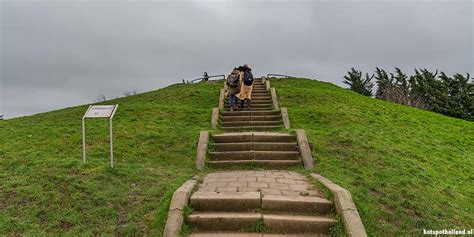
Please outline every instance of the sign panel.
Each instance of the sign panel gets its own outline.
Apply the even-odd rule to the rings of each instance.
[[[113,168],[114,163],[113,160],[113,128],[112,121],[116,111],[118,107],[118,104],[114,105],[90,105],[83,117],[82,120],[83,145],[83,161],[85,164],[86,160],[86,118],[108,118],[109,120],[110,145],[110,157],[111,167]]]
[[[116,105],[92,105],[88,110],[85,115],[85,118],[109,118],[112,114],[114,110]]]

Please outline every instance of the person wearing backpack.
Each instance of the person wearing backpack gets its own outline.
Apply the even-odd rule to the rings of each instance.
[[[247,64],[243,65],[245,66],[239,67],[241,70],[241,87],[240,92],[237,97],[241,100],[241,108],[244,109],[244,105],[246,101],[247,103],[247,109],[250,110],[251,101],[251,97],[253,86],[254,79],[252,73],[251,74],[251,69]]]
[[[239,70],[235,67],[229,76],[228,76],[226,81],[227,89],[227,94],[229,98],[229,103],[230,111],[233,111],[236,107],[237,99],[236,95],[240,92],[241,87],[240,83],[240,79]]]

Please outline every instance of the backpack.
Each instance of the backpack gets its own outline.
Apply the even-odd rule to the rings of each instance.
[[[228,76],[227,81],[227,85],[232,88],[234,88],[238,86],[239,84],[239,74],[237,73],[232,73]]]
[[[244,72],[244,76],[243,83],[247,86],[251,86],[253,83],[254,79],[252,73],[250,71],[246,71]]]

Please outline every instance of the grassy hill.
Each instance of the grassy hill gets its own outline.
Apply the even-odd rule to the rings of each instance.
[[[71,234],[160,235],[165,222],[170,198],[175,189],[184,181],[197,173],[194,168],[195,152],[199,131],[209,129],[211,108],[217,106],[219,83],[175,85],[160,90],[106,102],[120,104],[114,123],[116,165],[114,169],[109,168],[108,153],[107,122],[103,120],[88,120],[88,164],[82,165],[81,117],[87,106],[81,106],[0,122],[0,234],[36,234],[67,233]],[[277,91],[281,105],[288,107],[292,128],[305,128],[311,143],[315,145],[313,153],[316,159],[315,171],[324,175],[352,192],[369,235],[379,236],[389,233],[419,234],[422,229],[459,228],[471,228],[474,221],[474,177],[472,170],[474,163],[474,123],[451,118],[436,114],[361,96],[328,83],[301,79],[281,79],[271,81]]]
[[[277,90],[280,105],[288,108],[292,128],[305,128],[309,140],[314,146],[313,155],[316,160],[316,171],[351,191],[368,233],[376,236],[393,235],[422,235],[423,228],[430,229],[471,229],[474,222],[474,123],[362,96],[331,84],[301,79],[288,79],[284,80],[273,80],[272,84]]]
[[[81,118],[87,107],[82,106],[55,111],[22,118],[0,121],[0,226],[0,234],[48,234],[61,232],[95,234],[103,233],[127,235],[141,235],[146,234],[159,236],[166,220],[167,211],[172,193],[187,179],[195,174],[194,165],[196,144],[200,131],[210,128],[210,108],[217,106],[219,93],[222,83],[209,84],[175,85],[159,90],[106,102],[120,104],[114,120],[115,156],[115,167],[111,170],[108,159],[108,124],[106,120],[87,120],[88,142],[88,162],[83,166],[82,161]]]

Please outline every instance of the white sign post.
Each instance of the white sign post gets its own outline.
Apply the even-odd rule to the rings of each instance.
[[[86,160],[86,138],[85,119],[88,118],[109,118],[109,122],[110,144],[110,159],[112,169],[113,167],[113,130],[112,121],[116,111],[118,107],[118,104],[114,105],[90,105],[84,115],[82,119],[83,146],[83,161],[85,164]]]

